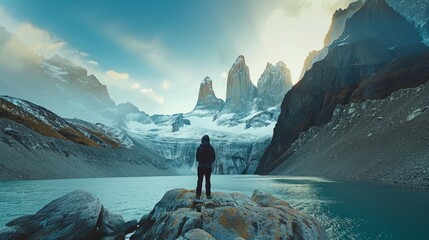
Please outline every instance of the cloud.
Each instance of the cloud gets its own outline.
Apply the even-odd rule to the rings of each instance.
[[[133,83],[131,86],[132,89],[140,89],[140,84],[138,83]]]
[[[89,53],[84,52],[80,52],[78,53],[84,57],[88,57],[89,55]]]
[[[296,17],[300,15],[302,10],[308,7],[312,4],[310,0],[286,0],[283,5],[282,7],[282,11],[283,9],[285,15],[291,17]]]
[[[27,46],[20,41],[16,36],[8,32],[3,30],[0,27],[0,65],[4,66],[11,70],[16,71],[25,70],[26,67],[36,64],[40,64],[41,58],[37,56],[31,51],[29,50]]]
[[[161,105],[163,105],[165,102],[164,98],[161,96],[157,94],[152,90],[154,89],[148,88],[141,88],[140,91],[142,93],[153,100],[157,103]]]
[[[182,64],[183,60],[175,61],[174,58],[169,50],[163,43],[161,39],[157,37],[153,37],[149,39],[131,34],[125,32],[115,25],[110,25],[103,28],[102,31],[105,35],[123,49],[139,58],[146,64],[149,64],[153,68],[168,76],[184,76],[188,74]]]
[[[122,102],[133,101],[141,108],[147,109],[155,105],[163,105],[165,102],[164,97],[156,93],[152,88],[148,87],[143,88],[142,83],[148,81],[132,79],[128,73],[122,73],[111,69],[107,71],[102,69],[97,61],[92,59],[88,59],[89,53],[80,51],[72,47],[65,41],[54,36],[53,34],[30,23],[23,23],[18,21],[7,13],[6,9],[0,6],[0,40],[5,40],[0,42],[0,64],[17,71],[25,70],[26,64],[29,63],[34,64],[35,60],[38,64],[43,58],[49,58],[55,55],[59,55],[82,67],[86,68],[90,74],[94,74],[100,82],[107,85],[110,96],[117,102]],[[167,56],[163,51],[161,45],[157,41],[153,41],[143,47],[140,43],[135,43],[132,49],[140,47],[144,49],[150,53],[152,61],[161,63]],[[142,95],[150,101],[146,106],[142,100]],[[162,58],[156,61],[156,54],[161,54]],[[170,87],[170,84],[166,82],[163,87]],[[155,107],[156,111],[160,107]],[[5,27],[6,31],[1,27]],[[126,40],[125,42],[132,40]]]
[[[162,89],[167,90],[171,88],[171,82],[167,80],[164,80],[161,85],[162,85]]]
[[[226,80],[228,76],[229,75],[225,72],[222,72],[220,75],[222,79]]]
[[[92,60],[88,60],[87,63],[95,66],[98,66],[98,62]]]
[[[129,79],[129,74],[127,73],[120,73],[113,70],[109,70],[105,72],[106,76],[112,79],[120,79],[122,80]]]
[[[33,24],[27,23],[23,23],[17,28],[14,34],[26,44],[30,50],[37,54],[43,55],[47,57],[50,57],[62,51],[66,50],[66,42],[53,36],[48,32],[32,25]]]

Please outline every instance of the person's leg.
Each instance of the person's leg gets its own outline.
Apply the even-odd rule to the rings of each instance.
[[[204,172],[202,168],[196,168],[198,169],[197,172],[198,178],[197,182],[196,195],[197,197],[201,196],[202,186],[203,176]]]
[[[206,183],[205,187],[206,189],[206,193],[207,197],[210,197],[211,195],[211,183],[210,179],[211,177],[211,173],[212,169],[208,168],[207,170],[206,168],[205,175],[205,179]]]

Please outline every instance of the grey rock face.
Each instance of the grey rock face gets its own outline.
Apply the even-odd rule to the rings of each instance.
[[[396,48],[414,44],[423,40],[413,24],[409,22],[402,16],[392,8],[383,0],[367,0],[363,6],[347,21],[342,35],[330,46],[330,50],[334,47],[352,43],[375,40],[389,48]]]
[[[102,206],[101,202],[92,195],[83,191],[74,191],[53,201],[41,209],[34,215],[29,215],[18,218],[7,223],[5,228],[0,230],[0,239],[20,239],[23,235],[27,239],[99,239],[108,237],[116,239],[124,239],[126,234],[135,229],[137,222],[133,221],[126,223],[120,215],[111,214]]]
[[[255,97],[256,93],[256,89],[250,79],[249,69],[245,62],[244,56],[240,55],[237,59],[228,73],[227,86],[226,98],[224,110],[234,110],[236,111],[248,108],[248,104],[252,102]]]
[[[201,229],[192,229],[184,234],[183,238],[187,240],[216,240],[210,234],[205,231]]]
[[[220,111],[223,106],[224,102],[222,99],[217,98],[213,89],[213,85],[212,80],[208,77],[207,77],[201,82],[200,86],[198,98],[196,106],[195,105],[194,111],[197,110]]]
[[[331,24],[327,34],[326,35],[324,41],[324,46],[326,47],[330,45],[337,39],[341,36],[344,30],[345,26],[347,20],[363,6],[364,2],[363,0],[359,0],[357,1],[352,3],[345,9],[340,9],[335,12],[332,18]]]
[[[328,47],[324,47],[323,49],[319,50],[315,50],[311,51],[307,57],[306,57],[301,74],[299,78],[301,80],[304,76],[305,73],[313,67],[313,64],[322,60],[327,56],[328,52]]]
[[[255,190],[251,198],[241,193],[233,193],[229,194],[217,192],[212,194],[212,200],[194,201],[195,192],[184,189],[175,189],[167,192],[150,213],[140,224],[146,226],[146,231],[137,230],[131,238],[132,240],[145,239],[197,239],[193,236],[200,236],[206,239],[318,239],[327,239],[325,232],[315,219],[290,207],[286,202],[269,194]]]
[[[258,81],[257,88],[257,105],[258,109],[263,110],[279,105],[282,101],[287,91],[291,89],[293,85],[291,79],[291,75],[290,71],[283,62],[279,61],[275,66],[269,63],[267,64],[266,68],[261,76]]]

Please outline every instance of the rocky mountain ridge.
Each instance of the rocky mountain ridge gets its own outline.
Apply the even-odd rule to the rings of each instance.
[[[345,9],[339,9],[334,13],[329,30],[324,39],[324,49],[311,51],[305,60],[301,74],[299,79],[302,79],[306,71],[312,68],[313,64],[325,58],[328,52],[328,47],[336,40],[340,37],[344,30],[345,24],[348,19],[362,7],[366,0],[360,0],[353,2]],[[429,46],[429,3],[424,0],[409,1],[397,0],[386,0],[387,3],[395,10],[403,16],[407,18],[407,20],[415,24],[425,44]]]
[[[76,143],[94,147],[105,146],[116,147],[120,146],[130,148],[133,146],[132,141],[125,136],[127,135],[119,130],[115,130],[101,124],[93,124],[80,120],[74,120],[68,121],[60,117],[47,109],[32,103],[21,99],[5,96],[0,96],[0,117],[17,122],[41,134],[46,136],[64,140],[68,140]],[[113,138],[112,132],[116,131],[123,136],[123,140],[119,139]],[[71,124],[73,122],[77,123],[78,125]],[[109,131],[106,129],[112,129]]]
[[[322,60],[314,64],[312,68],[306,72],[302,80],[293,87],[286,95],[282,105],[282,111],[275,129],[272,141],[265,153],[258,168],[257,173],[268,173],[287,159],[288,155],[284,155],[298,135],[312,126],[324,124],[330,120],[337,104],[346,104],[352,100],[351,96],[358,87],[365,88],[364,92],[371,91],[380,95],[387,95],[399,88],[407,86],[407,78],[391,78],[392,81],[385,85],[374,83],[370,87],[364,82],[395,58],[397,63],[391,63],[390,70],[395,69],[399,73],[404,74],[399,70],[407,67],[407,60],[414,59],[416,63],[423,53],[429,50],[421,44],[421,38],[414,26],[390,7],[382,0],[369,0],[347,21],[342,35],[330,46],[327,56]],[[427,73],[424,69],[419,68],[420,80]],[[380,23],[389,23],[389,28]],[[379,78],[380,81],[385,78]]]
[[[162,156],[158,155],[131,137],[122,130],[104,125],[100,123],[95,124],[76,119],[64,119],[42,107],[21,99],[4,96],[0,96],[0,148],[2,153],[0,157],[0,179],[26,179],[96,177],[156,175],[181,174],[191,173],[189,169],[177,168],[171,168]]]

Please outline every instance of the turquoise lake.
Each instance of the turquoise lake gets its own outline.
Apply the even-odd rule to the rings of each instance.
[[[239,192],[251,195],[254,189],[259,189],[273,194],[286,200],[294,207],[318,219],[323,225],[331,239],[428,239],[429,233],[429,191],[412,189],[379,184],[346,182],[336,182],[318,178],[298,177],[282,177],[245,175],[237,176],[220,176],[214,175],[212,179],[212,191]],[[97,196],[109,211],[121,214],[125,220],[138,219],[153,208],[167,190],[178,188],[194,189],[196,185],[196,176],[175,176],[171,177],[104,178],[15,181],[0,181],[0,226],[4,226],[9,221],[17,217],[27,214],[33,214],[49,202],[73,190],[85,190]]]

